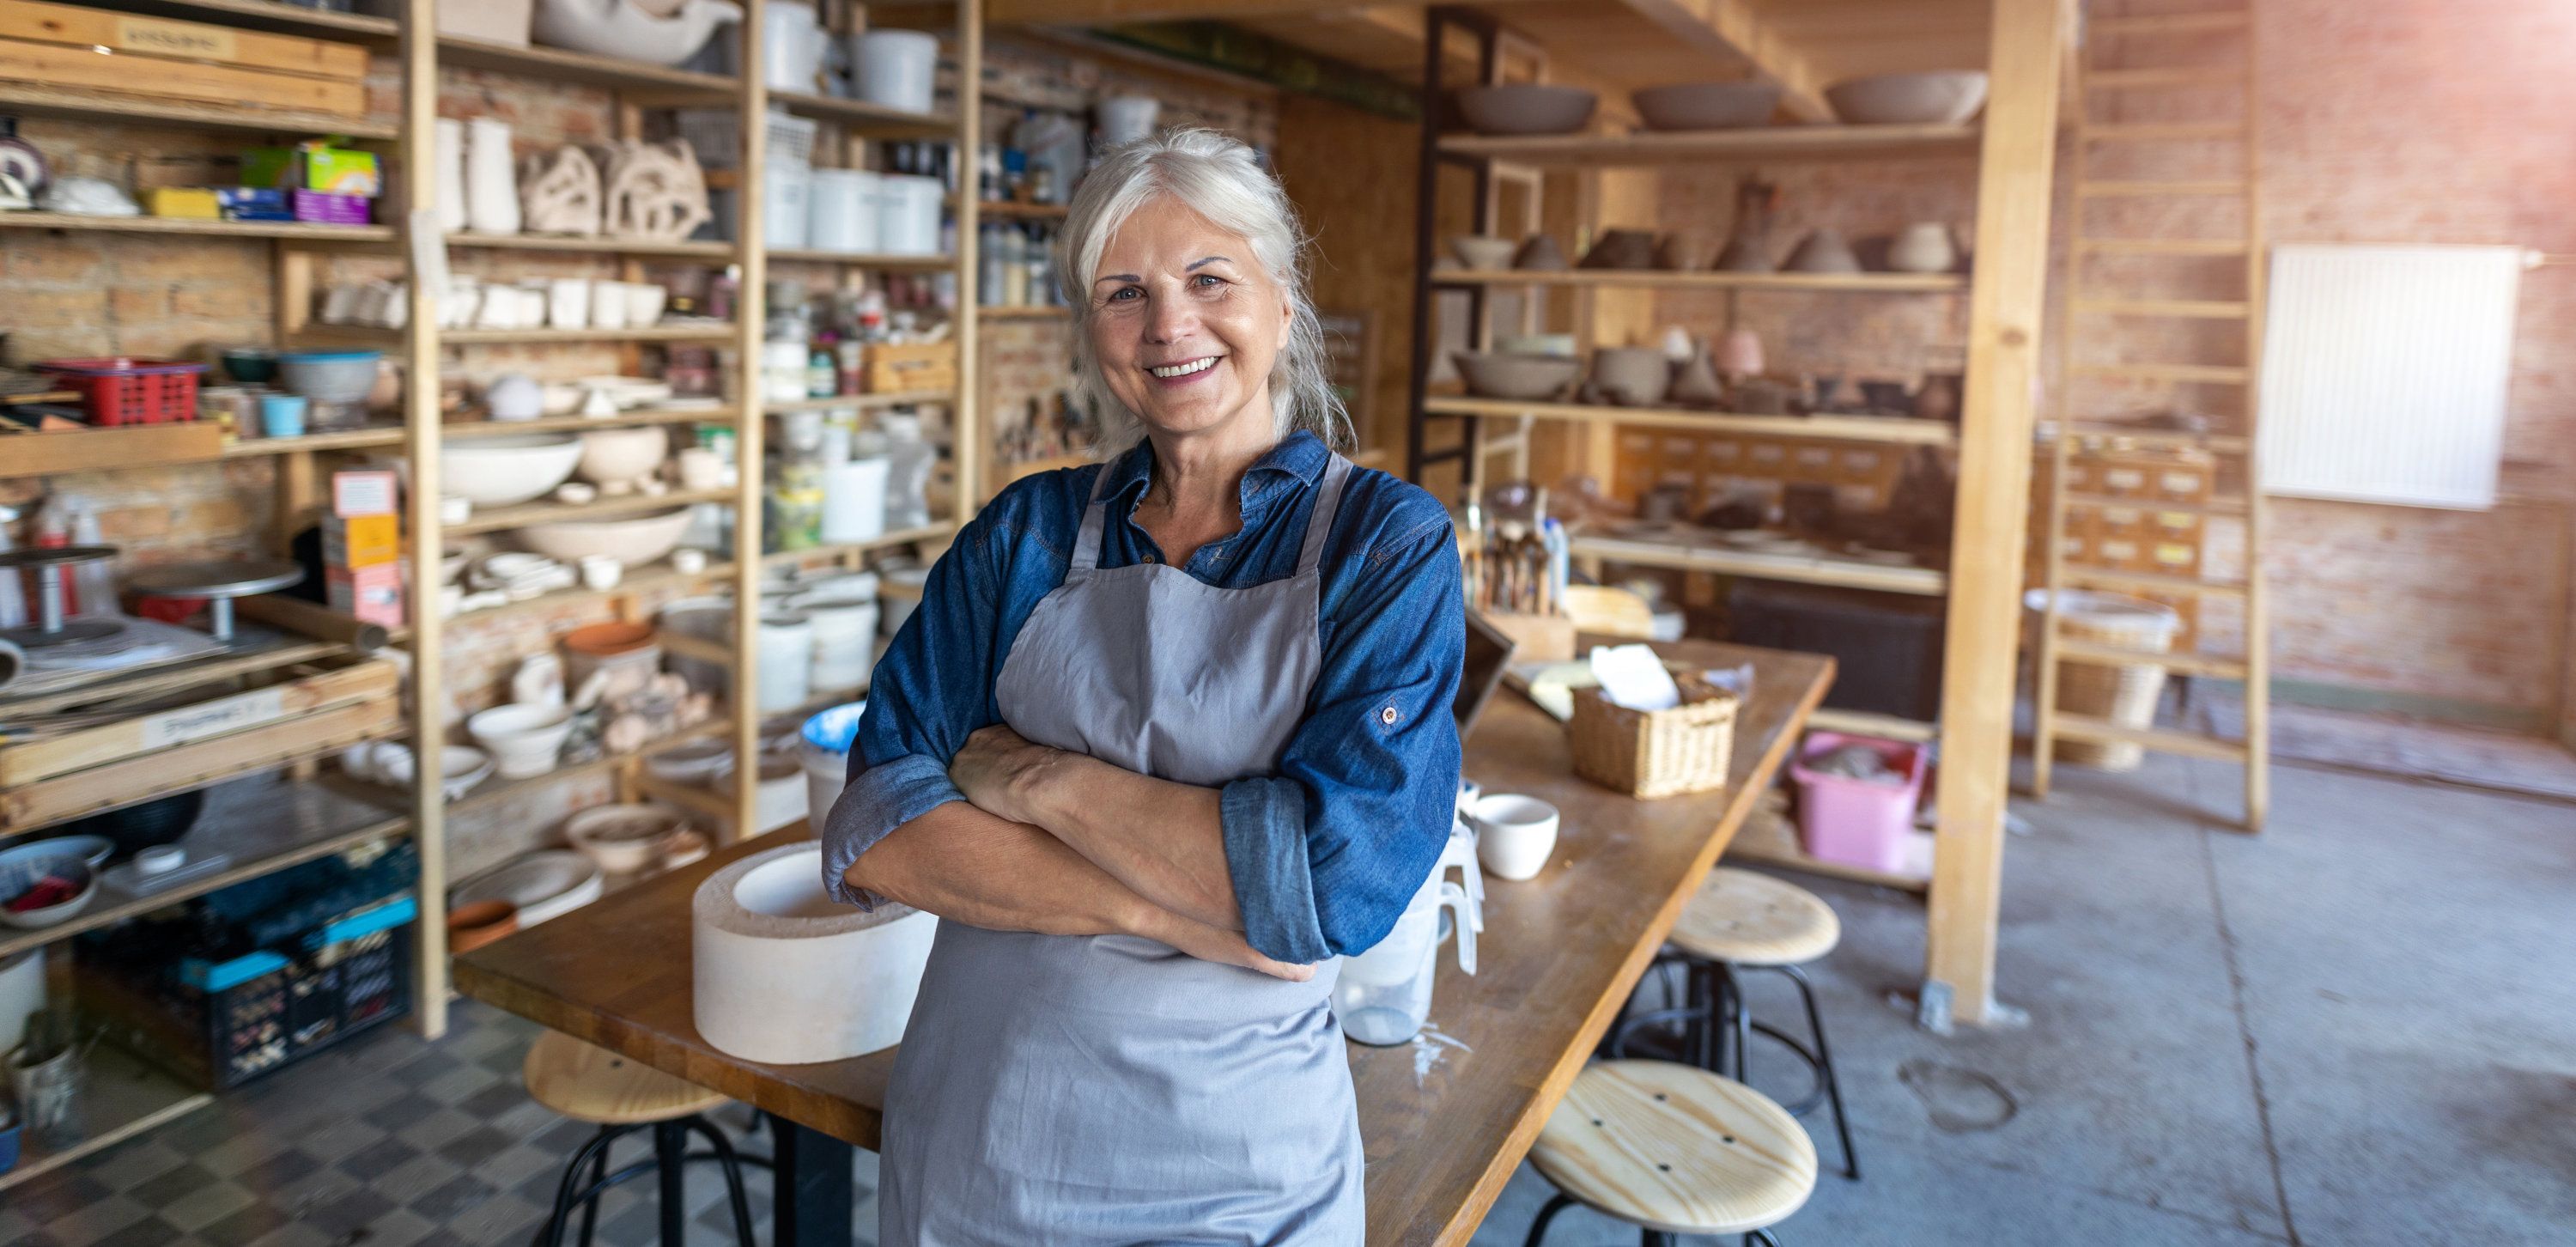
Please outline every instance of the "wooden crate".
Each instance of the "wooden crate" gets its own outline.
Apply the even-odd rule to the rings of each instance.
[[[0,0],[0,78],[56,87],[110,92],[235,108],[248,107],[360,117],[367,111],[364,79],[369,59],[364,47],[294,36],[261,33],[186,21],[23,0]]]
[[[299,665],[263,675],[267,685],[140,713],[130,718],[0,748],[0,785],[17,786],[174,747],[252,729],[356,701],[396,696],[400,678],[395,664],[380,658]]]
[[[917,345],[870,344],[863,353],[864,388],[867,393],[910,393],[954,390],[958,380],[958,351],[955,342]]]

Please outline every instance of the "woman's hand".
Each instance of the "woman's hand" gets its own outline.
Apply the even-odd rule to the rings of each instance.
[[[1150,905],[1140,914],[1145,920],[1130,932],[1168,945],[1186,955],[1202,960],[1241,967],[1290,982],[1310,982],[1316,969],[1311,965],[1278,962],[1252,949],[1241,932],[1224,930]]]
[[[973,732],[952,760],[949,776],[968,801],[989,813],[1015,822],[1036,823],[1033,797],[1040,780],[1052,766],[1073,755],[1029,742],[1005,725],[993,725]]]

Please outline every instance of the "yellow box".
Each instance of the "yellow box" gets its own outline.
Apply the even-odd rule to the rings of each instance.
[[[215,191],[209,188],[188,187],[184,188],[158,188],[146,191],[148,214],[158,217],[214,220],[221,219],[220,205]]]
[[[352,569],[387,565],[398,561],[400,553],[400,521],[398,516],[386,514],[350,517],[326,517],[324,525],[324,555],[327,566]]]

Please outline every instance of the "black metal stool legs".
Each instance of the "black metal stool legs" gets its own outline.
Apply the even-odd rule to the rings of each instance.
[[[1560,1192],[1547,1203],[1537,1215],[1524,1242],[1524,1247],[1540,1247],[1548,1228],[1555,1217],[1565,1208],[1576,1202],[1573,1198]]]
[[[684,1127],[704,1135],[721,1165],[728,1190],[732,1213],[739,1242],[746,1247],[751,1247],[756,1242],[742,1171],[743,1158],[713,1125],[702,1118],[694,1115],[683,1122]]]
[[[578,1150],[566,1168],[558,1189],[551,1214],[535,1240],[536,1247],[560,1247],[566,1222],[578,1192],[585,1188],[581,1176],[586,1163],[597,1169],[604,1170],[607,1152],[615,1139],[631,1131],[636,1127],[604,1127]],[[587,1244],[593,1227],[591,1216],[585,1216],[582,1239]],[[590,1203],[587,1209],[595,1215],[595,1203]]]
[[[693,1115],[656,1124],[604,1127],[578,1151],[567,1165],[551,1213],[535,1237],[535,1247],[561,1247],[574,1207],[582,1210],[581,1243],[588,1247],[596,1224],[598,1199],[608,1190],[649,1173],[658,1174],[658,1217],[662,1247],[682,1247],[686,1225],[685,1166],[691,1162],[714,1160],[722,1166],[740,1247],[757,1247],[741,1167],[748,1164],[771,1168],[769,1160],[737,1153],[719,1131],[702,1116]],[[648,1129],[653,1133],[654,1155],[611,1172],[608,1167],[610,1149],[617,1138]],[[709,1151],[691,1153],[686,1150],[692,1131],[708,1138]]]
[[[1844,1176],[1850,1180],[1858,1180],[1860,1173],[1835,1070],[1811,982],[1798,966],[1773,967],[1789,978],[1798,988],[1814,1042],[1817,1073],[1833,1112],[1839,1143],[1845,1159]]]

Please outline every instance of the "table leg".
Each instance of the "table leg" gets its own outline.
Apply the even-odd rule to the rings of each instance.
[[[854,1146],[771,1113],[766,1115],[774,1143],[774,1247],[848,1247],[853,1242]]]

